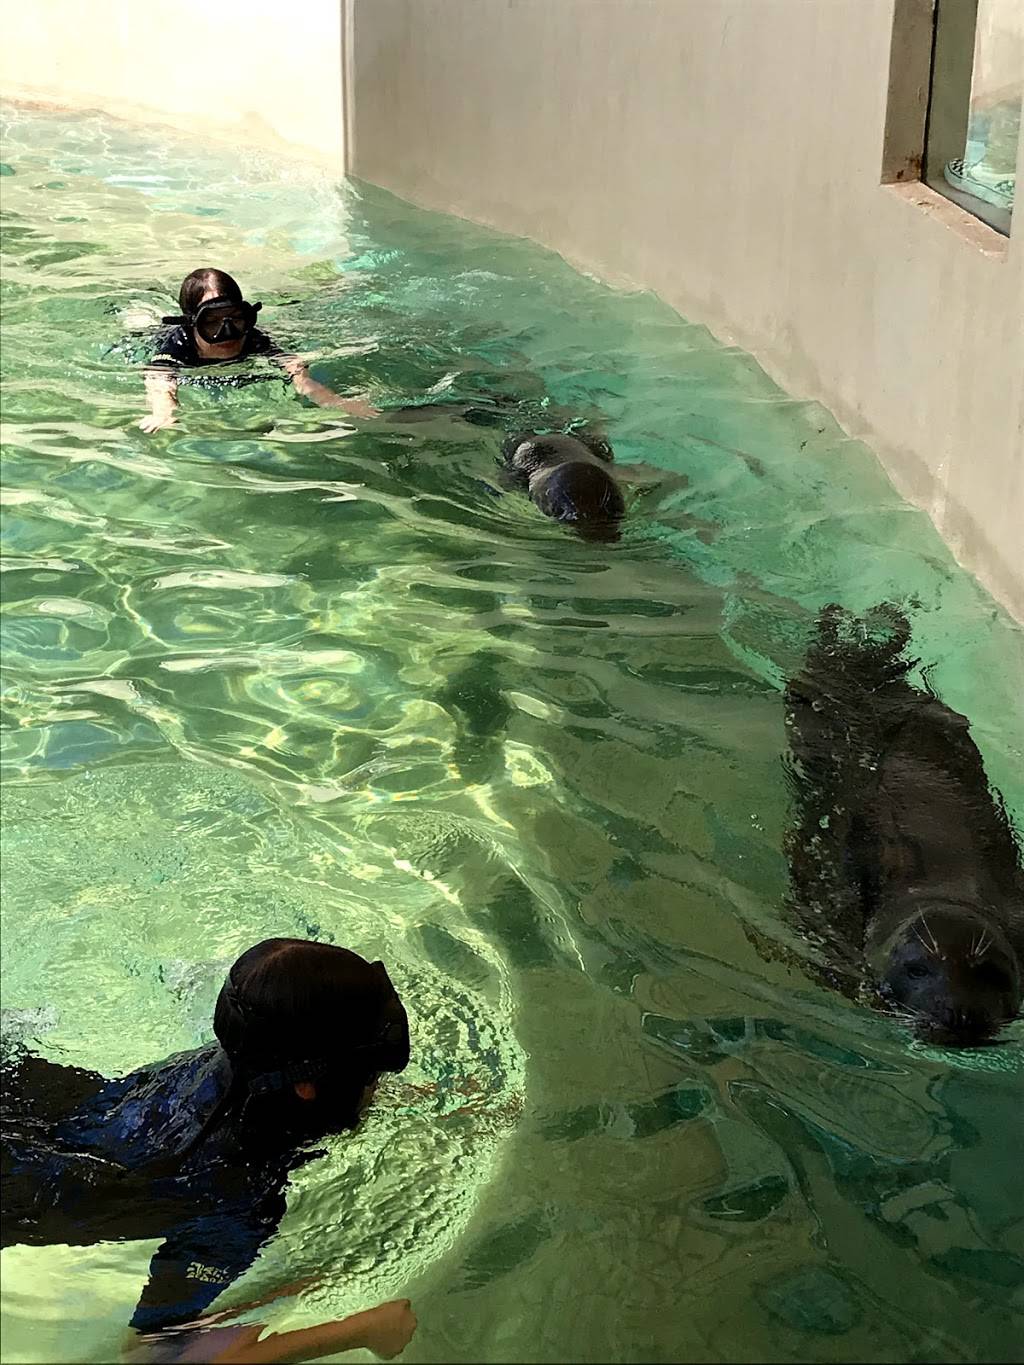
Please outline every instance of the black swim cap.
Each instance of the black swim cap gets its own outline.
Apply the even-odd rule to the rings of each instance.
[[[265,941],[246,951],[234,964],[216,1002],[214,1031],[237,1073],[255,1094],[286,1088],[299,1081],[333,1077],[351,1088],[360,1088],[381,1071],[402,1071],[410,1059],[407,1015],[381,961],[371,963],[343,947],[304,940],[276,938]]]

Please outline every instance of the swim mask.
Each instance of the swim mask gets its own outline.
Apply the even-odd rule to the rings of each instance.
[[[165,324],[182,324],[191,326],[202,339],[209,344],[220,344],[241,339],[254,328],[256,316],[263,305],[259,302],[254,304],[217,297],[205,301],[191,314],[167,316],[162,319]]]

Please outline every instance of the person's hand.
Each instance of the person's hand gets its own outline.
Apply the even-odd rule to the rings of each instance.
[[[371,419],[381,416],[380,411],[361,399],[355,398],[340,398],[330,405],[340,407],[353,416],[360,419]]]
[[[361,1315],[366,1321],[362,1326],[360,1334],[364,1345],[383,1359],[391,1359],[401,1353],[409,1343],[417,1327],[417,1319],[409,1299],[401,1299],[383,1304]]]
[[[172,411],[165,413],[149,413],[137,422],[138,428],[149,435],[159,430],[173,426],[176,422],[176,414]]]

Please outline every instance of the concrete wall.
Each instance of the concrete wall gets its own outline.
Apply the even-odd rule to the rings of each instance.
[[[894,0],[344,0],[352,36],[347,84],[351,170],[418,203],[534,238],[607,279],[651,287],[685,315],[750,350],[788,391],[824,401],[848,430],[870,441],[903,494],[927,509],[956,553],[1022,620],[1024,609],[1024,209],[1009,242],[919,184],[881,185],[884,139],[888,164],[912,167],[920,146],[927,78],[930,0],[899,0],[904,43],[894,72],[897,118],[886,119]]]
[[[978,0],[976,45],[972,89],[973,96],[984,98],[994,92],[999,93],[1014,90],[1019,96],[1024,74],[1024,7],[1019,0]]]
[[[277,0],[177,0],[165,5],[138,0],[25,0],[5,6],[0,54],[0,92],[7,96],[96,108],[115,115],[162,119],[191,129],[273,147],[288,144],[340,169],[343,156],[341,27],[340,0],[306,0],[292,7]]]

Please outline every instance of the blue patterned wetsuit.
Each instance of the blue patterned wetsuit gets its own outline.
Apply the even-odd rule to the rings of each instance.
[[[114,1081],[28,1055],[4,1070],[2,1140],[4,1204],[3,1244],[89,1244],[106,1240],[165,1239],[151,1261],[149,1277],[130,1324],[147,1332],[193,1320],[204,1312],[223,1289],[245,1271],[277,1227],[285,1208],[284,1190],[289,1171],[309,1157],[292,1146],[255,1150],[243,1144],[237,1120],[225,1103],[231,1084],[231,1064],[217,1045],[178,1055]]]

